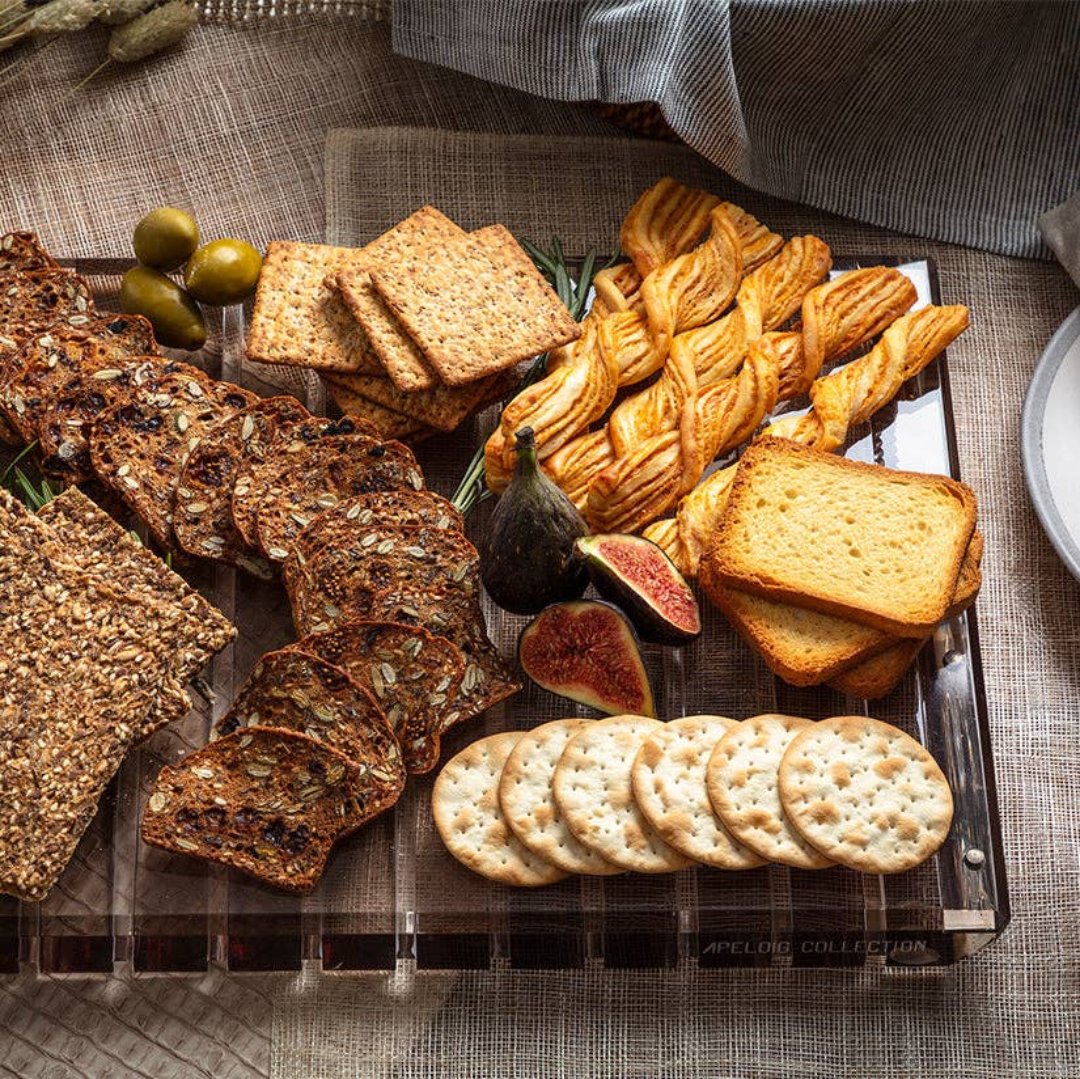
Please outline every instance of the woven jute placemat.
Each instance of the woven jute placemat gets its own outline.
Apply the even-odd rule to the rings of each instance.
[[[282,984],[275,998],[274,1065],[280,1075],[538,1076],[740,1075],[801,1077],[1075,1075],[1080,1067],[1076,1038],[1079,997],[1071,959],[1080,947],[1080,872],[1075,855],[1080,834],[1080,760],[1074,715],[1080,682],[1074,653],[1080,625],[1080,589],[1065,573],[1038,528],[1023,489],[1017,443],[1018,413],[1031,369],[1051,331],[1080,297],[1060,268],[899,236],[756,195],[738,186],[684,148],[634,140],[506,136],[388,129],[334,131],[328,141],[326,176],[327,230],[331,242],[363,243],[425,201],[433,202],[469,229],[497,219],[526,237],[560,236],[570,251],[610,247],[623,212],[641,188],[664,173],[713,190],[745,206],[783,234],[818,233],[840,254],[928,255],[937,262],[944,302],[965,302],[972,310],[972,327],[949,352],[963,477],[978,491],[987,543],[984,587],[978,605],[1014,916],[1007,934],[983,954],[942,971],[898,975],[863,971],[641,972],[473,973],[417,976],[415,981],[330,979]]]

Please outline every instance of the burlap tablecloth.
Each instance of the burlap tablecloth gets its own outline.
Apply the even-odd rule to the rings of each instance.
[[[583,108],[550,104],[390,56],[385,30],[359,20],[320,18],[202,28],[184,50],[146,68],[107,73],[72,100],[64,96],[92,63],[72,42],[55,45],[0,86],[0,222],[38,226],[58,252],[123,254],[131,225],[145,207],[170,200],[195,208],[207,233],[317,239],[328,221],[337,239],[367,239],[423,201],[433,200],[467,226],[497,219],[530,236],[560,235],[573,250],[608,243],[631,196],[665,170],[740,200],[782,233],[816,229],[840,252],[932,255],[940,265],[943,296],[972,306],[973,327],[950,352],[963,473],[980,494],[987,551],[979,610],[1014,915],[1007,935],[986,953],[946,971],[882,976],[859,973],[602,973],[425,975],[414,980],[340,976],[259,979],[213,972],[200,978],[116,980],[0,979],[0,1072],[17,1075],[280,1076],[384,1075],[937,1077],[1080,1076],[1080,741],[1076,736],[1080,590],[1058,563],[1029,509],[1019,469],[1017,424],[1024,387],[1045,340],[1080,296],[1060,268],[899,237],[745,193],[681,149],[626,140],[580,141],[612,132]],[[525,140],[386,129],[389,124],[548,136]],[[323,153],[329,128],[361,129],[332,135],[324,203]]]

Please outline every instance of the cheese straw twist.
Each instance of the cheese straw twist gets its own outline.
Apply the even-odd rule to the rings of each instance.
[[[646,378],[665,364],[674,334],[716,318],[733,300],[742,275],[743,230],[755,256],[769,247],[759,222],[742,211],[719,202],[708,213],[709,236],[698,246],[647,271],[631,296],[625,292],[637,284],[634,271],[606,275],[601,284],[604,301],[586,321],[594,323],[595,333],[583,334],[571,349],[557,354],[555,367],[546,377],[524,391],[507,406],[497,428],[484,448],[487,483],[495,492],[504,489],[514,469],[514,433],[526,424],[534,430],[539,458],[543,460],[586,428],[608,408],[618,388]],[[651,264],[656,252],[653,246],[638,244],[642,266]],[[690,233],[691,224],[680,226],[679,243]],[[698,235],[701,231],[700,214],[696,215]]]
[[[811,409],[803,415],[782,417],[764,431],[766,435],[785,438],[829,452],[838,451],[846,442],[851,429],[863,423],[895,397],[903,383],[930,364],[968,325],[968,309],[961,305],[947,306],[928,306],[904,315],[891,324],[869,353],[817,379],[810,389]],[[644,535],[663,548],[684,574],[695,575],[725,505],[738,465],[733,465],[712,474],[680,503],[676,518],[655,523]]]
[[[622,458],[630,458],[647,440],[677,431],[686,402],[694,398],[700,388],[732,375],[744,362],[751,341],[785,321],[798,309],[806,292],[828,272],[831,262],[827,246],[816,237],[796,237],[784,245],[780,253],[749,273],[740,284],[735,307],[722,318],[676,335],[661,377],[646,389],[620,403],[604,429],[581,436],[550,456],[544,469],[584,513],[590,489],[599,474]]]

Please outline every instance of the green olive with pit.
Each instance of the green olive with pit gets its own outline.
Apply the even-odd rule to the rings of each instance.
[[[172,207],[161,207],[150,212],[140,220],[134,231],[133,244],[136,258],[144,265],[165,271],[177,269],[187,261],[198,248],[200,237],[196,223],[190,214]]]
[[[244,241],[233,239],[220,239],[211,242],[198,249],[187,263],[184,273],[185,286],[196,299],[207,304],[221,306],[240,302],[255,289],[262,267],[262,257],[256,248]]]
[[[143,315],[151,322],[158,342],[168,347],[192,351],[202,348],[207,336],[206,324],[202,311],[189,294],[170,278],[153,268],[139,264],[129,270],[123,275],[119,297],[121,309],[125,313]]]

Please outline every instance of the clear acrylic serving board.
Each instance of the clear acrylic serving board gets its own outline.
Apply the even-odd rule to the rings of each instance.
[[[350,970],[609,967],[928,966],[949,964],[986,946],[1010,919],[974,611],[941,626],[898,692],[872,705],[825,689],[795,690],[776,679],[714,609],[703,604],[705,633],[687,648],[644,650],[662,719],[707,712],[739,718],[772,711],[815,717],[865,712],[898,725],[922,740],[942,765],[955,792],[956,820],[943,850],[917,870],[891,877],[862,875],[840,868],[811,872],[773,866],[736,874],[703,867],[661,876],[574,877],[540,890],[513,890],[478,878],[446,854],[433,828],[428,802],[435,773],[411,779],[399,805],[335,848],[324,880],[302,898],[264,887],[238,873],[149,847],[138,841],[140,815],[158,769],[200,746],[261,654],[294,639],[283,589],[211,563],[191,561],[176,567],[237,624],[238,638],[207,669],[194,711],[129,754],[66,873],[45,902],[31,904],[0,896],[0,972],[38,969],[59,973],[199,972],[218,965],[235,971]],[[942,356],[857,434],[847,455],[900,468],[958,474],[946,361]],[[209,345],[192,362],[267,395],[286,382],[316,412],[326,401],[316,376],[247,363],[243,346],[245,310],[214,311]],[[530,686],[445,739],[444,760],[483,733],[528,728],[559,716],[592,713]],[[449,495],[498,415],[492,407],[456,432],[421,444],[418,455],[431,488]],[[93,285],[101,308],[114,307],[122,261],[87,261],[74,264]],[[525,620],[498,610],[485,597],[484,606],[492,639],[509,656]],[[926,303],[937,296],[933,266],[918,261],[904,265]],[[474,542],[482,533],[491,503],[484,503],[468,522]],[[842,268],[896,259],[842,260]]]

